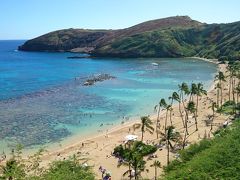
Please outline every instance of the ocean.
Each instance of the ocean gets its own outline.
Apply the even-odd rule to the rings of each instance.
[[[177,91],[180,83],[202,82],[207,90],[210,87],[217,69],[217,65],[209,62],[187,58],[170,59],[166,58],[134,58],[129,59],[113,58],[92,58],[70,59],[66,57],[78,55],[82,57],[82,54],[37,52],[25,52],[17,51],[17,47],[25,42],[19,40],[17,41],[0,41],[0,152],[3,151],[7,152],[18,144],[22,144],[26,148],[31,149],[35,149],[43,146],[47,147],[53,144],[60,144],[70,138],[77,137],[83,137],[101,132],[120,124],[131,120],[141,116],[149,115],[154,113],[154,106],[158,103],[161,98],[168,98],[173,91]],[[91,86],[83,86],[84,82],[88,79],[100,74],[108,74],[117,78],[98,82]],[[158,66],[151,64],[156,62]]]

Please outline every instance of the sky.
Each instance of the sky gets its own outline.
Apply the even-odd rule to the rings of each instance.
[[[189,15],[192,19],[208,23],[225,23],[237,21],[240,21],[240,0],[1,0],[0,5],[0,39],[30,39],[55,30],[70,28],[103,29],[116,29],[129,27],[142,22],[149,20],[179,15]]]

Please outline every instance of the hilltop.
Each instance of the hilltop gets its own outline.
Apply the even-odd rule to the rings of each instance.
[[[240,22],[236,22],[227,24],[207,24],[196,21],[187,16],[176,16],[149,21],[128,28],[117,30],[98,30],[76,29],[68,29],[51,32],[26,42],[26,43],[19,47],[19,50],[28,51],[65,51],[89,53],[93,56],[102,57],[180,57],[199,56],[209,58],[218,58],[222,56],[231,56],[233,58],[239,57],[240,43]]]

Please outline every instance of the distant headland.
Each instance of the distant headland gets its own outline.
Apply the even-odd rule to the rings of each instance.
[[[96,57],[149,57],[187,57],[196,56],[214,59],[215,58],[225,57],[235,59],[240,57],[240,38],[239,34],[240,30],[240,21],[226,24],[207,24],[196,21],[187,16],[174,16],[145,22],[128,28],[116,30],[99,30],[77,29],[67,29],[55,31],[30,40],[19,46],[19,50],[26,51],[37,51],[60,52],[73,52],[86,53]]]

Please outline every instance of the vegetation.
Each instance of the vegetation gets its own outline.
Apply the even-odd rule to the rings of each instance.
[[[212,126],[215,115],[216,112],[230,116],[234,117],[233,125],[229,126],[230,121],[226,121],[223,126],[223,127],[214,132],[214,139],[203,139],[198,143],[190,145],[190,147],[186,149],[183,149],[177,153],[179,153],[179,158],[173,161],[167,166],[164,169],[166,174],[161,178],[166,179],[235,179],[240,179],[240,168],[239,164],[240,144],[240,130],[239,132],[240,125],[240,121],[239,117],[240,113],[240,105],[238,100],[239,96],[239,89],[240,71],[240,66],[239,62],[229,62],[228,67],[228,73],[224,74],[223,72],[219,71],[216,77],[217,83],[217,102],[212,101],[210,107],[208,107],[212,109],[212,114],[210,118],[212,118],[210,132],[212,131]],[[228,85],[228,95],[228,101],[223,100],[223,82],[226,81],[226,78],[229,78]],[[196,107],[194,103],[191,98],[187,106],[188,111],[195,114],[196,118]],[[193,91],[193,87],[191,89],[190,95]]]
[[[176,132],[174,127],[172,126],[168,126],[166,129],[166,133],[164,137],[161,141],[162,143],[162,141],[166,141],[167,147],[167,163],[168,165],[170,161],[169,157],[170,153],[170,148],[173,149],[174,147],[172,143],[173,142],[179,142],[180,138],[181,140],[180,133],[178,132]]]
[[[141,137],[141,141],[143,141],[143,139],[145,131],[147,131],[152,134],[153,134],[154,130],[154,128],[152,126],[152,122],[149,117],[150,116],[145,116],[141,117],[141,124],[135,124],[134,127],[136,129],[141,128],[142,135]]]
[[[155,173],[155,180],[157,180],[158,175],[157,174],[157,168],[161,168],[161,164],[160,161],[155,160],[151,166],[152,167],[156,168],[154,169]]]
[[[117,146],[114,150],[114,155],[119,158],[123,160],[122,161],[119,165],[119,166],[123,165],[127,165],[128,166],[128,170],[125,172],[124,172],[123,176],[129,175],[130,179],[132,178],[132,174],[134,174],[134,178],[137,179],[141,176],[141,171],[143,171],[145,167],[145,163],[146,163],[143,158],[145,156],[153,153],[156,152],[157,148],[154,146],[144,144],[142,141],[128,141],[126,145],[125,143],[125,147],[122,145]]]
[[[20,50],[35,51],[69,51],[78,47],[78,52],[87,52],[94,56],[129,57],[187,57],[196,56],[210,58],[220,58],[221,62],[228,60],[240,59],[240,40],[239,35],[240,22],[238,22],[227,24],[206,24],[195,21],[185,16],[176,16],[143,23],[126,29],[113,31],[97,31],[73,29],[64,30],[52,32],[34,39],[26,42],[23,46],[19,47]]]
[[[180,158],[171,162],[169,166],[165,168],[166,175],[165,173],[164,179],[239,179],[240,175],[239,171],[240,169],[239,165],[240,143],[240,133],[239,129],[240,127],[240,123],[238,119],[233,125],[225,129],[223,129],[216,134],[214,139],[210,140],[205,139],[199,142],[201,143],[191,145],[190,147],[184,150],[180,151]]]
[[[75,155],[65,160],[61,160],[55,161],[50,164],[48,168],[41,167],[41,157],[43,150],[41,150],[37,153],[35,155],[31,156],[27,159],[23,159],[22,156],[21,147],[17,147],[16,151],[13,150],[11,159],[7,160],[6,164],[0,167],[0,179],[4,179],[11,180],[15,179],[18,180],[80,180],[78,179],[87,180],[95,180],[94,174],[91,169],[92,168],[88,166],[84,163],[81,163],[81,159],[77,158]]]
[[[128,159],[129,147],[131,147],[131,150],[137,153],[141,156],[145,156],[153,153],[156,152],[157,148],[156,147],[151,145],[147,145],[140,141],[137,141],[133,142],[130,146],[126,146],[120,145],[114,148],[114,150],[113,154],[114,154],[126,160]]]

